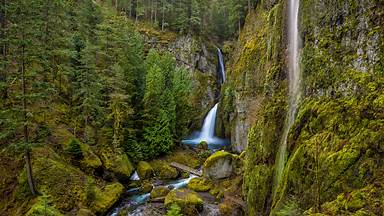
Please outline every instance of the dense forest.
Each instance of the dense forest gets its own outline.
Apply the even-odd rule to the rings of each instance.
[[[73,215],[82,216],[165,215],[169,216],[192,215],[384,215],[384,27],[384,1],[245,0],[0,0],[0,215]]]

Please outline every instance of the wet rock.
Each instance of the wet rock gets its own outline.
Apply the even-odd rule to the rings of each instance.
[[[234,170],[234,160],[232,154],[224,151],[218,151],[209,157],[204,163],[203,169],[203,173],[204,177],[212,179],[219,179],[226,178],[231,176]]]

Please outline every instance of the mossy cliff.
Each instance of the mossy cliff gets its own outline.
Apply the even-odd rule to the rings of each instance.
[[[288,1],[261,1],[254,10],[249,14],[229,64],[228,82],[223,90],[222,112],[226,135],[230,135],[234,150],[238,151],[247,148],[246,165],[244,176],[244,195],[247,202],[249,215],[275,215],[323,214],[332,215],[364,213],[368,215],[378,215],[383,214],[382,194],[384,165],[382,161],[383,156],[384,106],[383,100],[384,63],[384,2],[370,0],[362,2],[350,1],[323,1],[308,0],[300,1],[299,18],[299,26],[301,42],[301,95],[297,116],[288,136],[287,161],[279,188],[272,184],[274,178],[276,153],[281,143],[283,129],[287,111],[288,92],[287,67],[286,14]],[[370,202],[361,200],[362,195],[368,197]]]

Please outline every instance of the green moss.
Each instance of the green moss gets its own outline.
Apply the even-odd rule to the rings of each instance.
[[[120,197],[123,194],[124,190],[124,186],[119,183],[113,183],[106,185],[104,188],[100,189],[96,188],[95,193],[95,200],[92,204],[91,207],[94,212],[99,213],[105,213],[108,209],[112,207],[112,206]]]
[[[154,187],[151,192],[150,195],[150,196],[153,200],[153,198],[165,197],[170,191],[171,190],[167,187],[163,186],[158,186],[160,187]]]
[[[165,199],[164,203],[167,208],[169,208],[175,203],[179,206],[181,207],[182,211],[183,214],[188,215],[196,215],[196,213],[202,211],[204,203],[204,202],[200,196],[195,192],[191,191],[187,189],[176,189],[178,190],[173,190],[169,192]]]
[[[105,169],[114,173],[124,178],[128,178],[134,170],[133,166],[125,153],[115,150],[115,151],[108,147],[103,147],[100,151],[100,155],[99,155]]]
[[[35,203],[31,208],[25,215],[26,216],[39,216],[43,215],[48,216],[60,216],[62,215],[59,210],[58,210],[53,206],[50,203],[47,197],[41,197],[41,196],[35,199],[37,200]]]
[[[143,180],[151,178],[153,175],[153,169],[149,163],[144,161],[140,161],[137,166],[137,171],[140,178],[141,179]]]
[[[187,187],[192,190],[199,192],[204,192],[209,191],[212,187],[212,183],[208,180],[204,178],[194,178],[188,183]]]
[[[149,193],[151,192],[153,188],[153,184],[148,181],[143,181],[140,187],[140,192],[145,193]]]
[[[85,169],[83,170],[94,170],[101,167],[102,165],[102,163],[100,159],[92,150],[88,145],[84,144],[82,144],[81,147],[81,149],[83,153],[83,158],[81,162],[81,166]]]
[[[91,210],[82,208],[80,209],[78,210],[80,211],[78,211],[76,216],[95,216],[95,215]]]
[[[231,153],[227,152],[222,150],[223,151],[218,151],[213,154],[209,157],[207,159],[204,163],[204,167],[208,168],[212,166],[215,162],[221,159],[225,159],[229,158],[232,159],[232,157],[233,157]]]
[[[172,167],[166,162],[162,160],[153,160],[155,161],[151,161],[150,164],[154,170],[155,176],[161,179],[176,179],[179,175],[179,173],[177,169]]]

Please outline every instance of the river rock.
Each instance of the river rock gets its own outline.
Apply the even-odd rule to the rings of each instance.
[[[149,183],[151,182],[145,181],[144,181],[141,186],[139,190],[141,191],[139,192],[147,193],[151,192],[153,188],[153,184]]]
[[[164,203],[167,208],[170,208],[173,203],[175,203],[182,209],[182,213],[185,215],[198,215],[197,212],[201,212],[203,210],[204,202],[202,198],[195,192],[187,189],[176,189],[178,190],[173,190],[169,192],[165,199]]]
[[[199,192],[205,192],[210,190],[212,186],[212,183],[208,180],[204,178],[194,178],[188,183],[187,187],[192,190]]]
[[[142,178],[142,180],[151,178],[153,175],[153,169],[150,164],[144,161],[140,161],[138,164],[137,169],[138,174],[140,178],[141,180]]]
[[[213,179],[213,180],[226,178],[231,176],[234,170],[234,167],[235,163],[232,154],[224,151],[217,151],[212,155],[204,162],[203,169],[203,176],[207,178]]]
[[[165,197],[170,191],[170,189],[168,187],[164,186],[157,186],[159,187],[154,187],[151,192],[150,195],[151,199],[159,198],[160,197]]]

